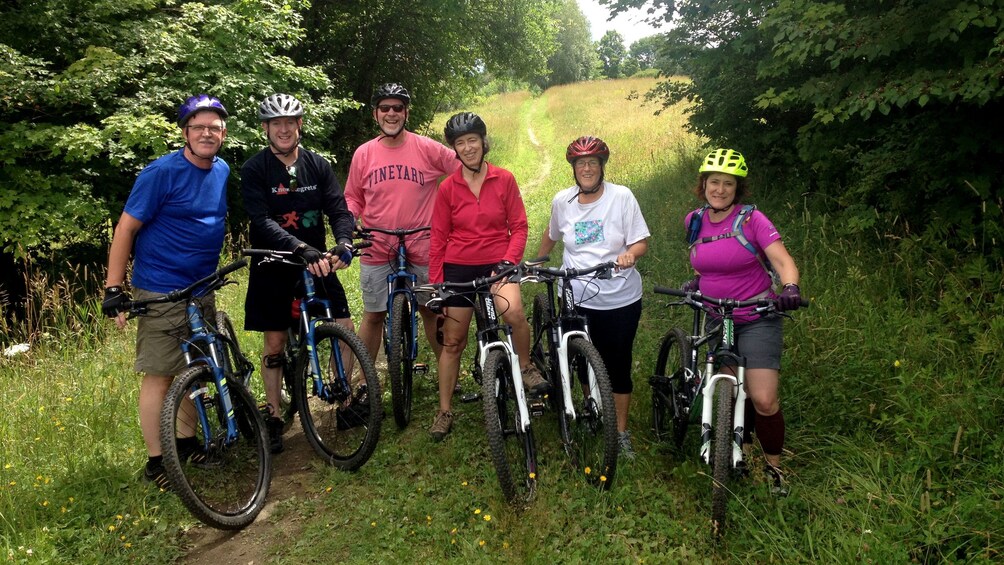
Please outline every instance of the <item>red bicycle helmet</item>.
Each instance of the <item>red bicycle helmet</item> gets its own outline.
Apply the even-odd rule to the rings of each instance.
[[[600,159],[601,165],[605,165],[609,158],[610,152],[609,148],[603,140],[599,138],[591,136],[582,136],[573,141],[568,147],[566,151],[566,160],[572,165],[577,158],[593,156]]]

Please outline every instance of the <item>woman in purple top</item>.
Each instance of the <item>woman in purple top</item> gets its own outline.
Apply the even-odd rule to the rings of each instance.
[[[684,290],[699,290],[707,296],[743,300],[759,297],[777,297],[781,311],[797,309],[801,300],[798,284],[799,272],[772,222],[759,210],[743,210],[743,201],[749,192],[746,176],[748,170],[743,156],[735,150],[719,149],[708,154],[701,167],[695,194],[706,205],[688,214],[685,225],[695,233],[691,238],[690,261],[698,276],[684,285]],[[780,467],[780,458],[784,442],[785,426],[778,395],[780,362],[783,343],[782,318],[776,315],[761,318],[736,310],[736,347],[746,359],[746,383],[748,398],[755,410],[755,430],[764,452],[768,479],[773,493],[783,497],[788,491]],[[783,288],[779,296],[774,293],[767,264],[778,274]],[[737,230],[751,244],[754,254],[736,235]],[[733,229],[740,213],[744,214],[740,230]]]

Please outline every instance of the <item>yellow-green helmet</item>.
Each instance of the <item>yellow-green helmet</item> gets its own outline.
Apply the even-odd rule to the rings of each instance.
[[[747,177],[748,170],[743,155],[737,151],[729,149],[718,149],[708,154],[704,160],[699,170],[700,173],[713,172],[723,173],[739,177]]]

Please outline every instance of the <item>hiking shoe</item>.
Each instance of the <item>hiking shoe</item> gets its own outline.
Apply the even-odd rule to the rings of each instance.
[[[780,497],[786,497],[789,493],[789,488],[787,482],[781,469],[769,464],[765,464],[765,475],[769,488],[771,494]]]
[[[522,380],[526,389],[535,394],[541,394],[546,392],[550,389],[550,385],[542,376],[540,372],[532,363],[531,365],[521,371]]]
[[[283,434],[284,423],[282,419],[274,416],[268,416],[265,420],[266,427],[268,432],[270,450],[272,454],[276,454],[281,453],[284,449],[282,434]]]
[[[636,456],[631,439],[630,431],[622,431],[624,432],[619,432],[618,436],[619,454],[629,460],[634,460]]]
[[[429,431],[430,435],[435,442],[440,442],[449,434],[452,428],[453,416],[452,412],[446,411],[439,411],[436,416],[434,422]]]
[[[172,487],[170,481],[162,464],[157,464],[151,465],[148,463],[144,469],[143,478],[144,480],[152,483],[160,489],[164,491],[171,491]]]

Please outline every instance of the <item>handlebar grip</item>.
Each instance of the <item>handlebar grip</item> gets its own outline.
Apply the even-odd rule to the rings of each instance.
[[[811,304],[809,300],[805,298],[801,298],[800,303],[800,307],[803,308],[808,308]]]
[[[248,260],[242,258],[226,266],[219,270],[218,275],[221,277],[231,273],[240,269],[248,265]]]
[[[684,291],[679,289],[661,286],[655,286],[653,291],[658,294],[662,294],[680,297],[684,297],[688,294]]]

